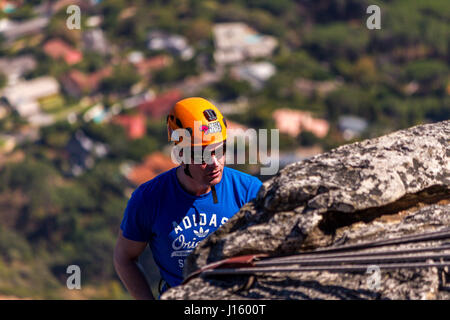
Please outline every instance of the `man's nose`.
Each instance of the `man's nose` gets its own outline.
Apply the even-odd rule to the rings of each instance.
[[[219,161],[216,156],[217,155],[211,155],[211,160],[209,164],[209,166],[216,167],[220,166],[219,165]]]

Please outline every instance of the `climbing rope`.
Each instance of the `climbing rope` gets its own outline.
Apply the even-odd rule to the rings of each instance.
[[[369,265],[375,265],[381,269],[418,268],[428,268],[432,267],[443,268],[450,267],[450,242],[438,245],[429,245],[418,248],[410,248],[394,250],[371,251],[367,252],[363,250],[375,248],[402,244],[417,243],[423,243],[440,240],[450,239],[450,227],[440,231],[420,234],[416,234],[394,238],[318,249],[289,256],[279,257],[270,257],[262,254],[239,256],[226,259],[209,264],[192,273],[185,279],[184,284],[197,276],[236,275],[250,275],[258,273],[295,272],[323,271],[336,272],[351,272],[366,271]]]

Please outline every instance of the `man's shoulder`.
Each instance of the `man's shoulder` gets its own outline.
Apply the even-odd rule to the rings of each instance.
[[[261,187],[262,183],[258,178],[246,173],[230,168],[225,167],[226,175],[231,183],[227,183],[227,185],[232,187],[235,191],[234,193],[238,195],[241,205],[248,202],[254,198],[255,198]]]
[[[247,184],[254,183],[261,183],[259,179],[247,173],[228,167],[224,167],[224,170],[227,176],[231,178],[233,180],[238,180],[243,183],[249,183]]]

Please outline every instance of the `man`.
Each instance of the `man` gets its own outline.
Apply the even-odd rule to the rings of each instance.
[[[188,98],[177,102],[167,118],[169,140],[181,129],[188,133],[176,141],[177,147],[182,146],[180,154],[184,160],[180,166],[163,173],[138,187],[133,193],[126,207],[114,253],[114,263],[117,273],[132,296],[137,299],[154,299],[143,272],[136,261],[148,244],[165,283],[162,292],[182,282],[185,259],[198,243],[216,230],[237,212],[246,203],[255,198],[262,184],[257,178],[224,166],[224,154],[227,136],[225,119],[215,106],[203,98]]]

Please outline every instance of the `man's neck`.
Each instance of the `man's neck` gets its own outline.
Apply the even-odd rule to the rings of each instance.
[[[182,167],[181,166],[177,168],[176,173],[177,178],[184,190],[193,195],[198,196],[205,194],[211,191],[211,187],[208,185],[199,184],[199,183],[187,175],[185,173]]]

